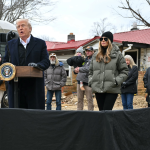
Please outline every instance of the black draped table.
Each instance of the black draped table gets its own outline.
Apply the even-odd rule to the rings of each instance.
[[[150,150],[150,108],[144,108],[146,109],[141,109],[122,111],[123,110],[115,111],[105,111],[101,112],[95,111],[54,111],[36,110],[14,109],[0,109],[0,150],[59,150]]]

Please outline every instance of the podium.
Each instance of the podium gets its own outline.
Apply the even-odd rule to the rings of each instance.
[[[33,78],[42,78],[43,76],[43,71],[40,70],[36,68],[29,66],[15,66],[16,72],[14,80],[14,108],[18,108],[19,107],[18,94],[18,78],[28,78],[26,77],[30,78],[28,77]]]
[[[42,78],[43,76],[43,71],[40,70],[36,68],[29,66],[15,66],[16,72],[15,77],[24,77],[22,78],[27,77],[35,77]]]

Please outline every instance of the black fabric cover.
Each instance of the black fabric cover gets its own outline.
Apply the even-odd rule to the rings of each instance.
[[[55,150],[150,150],[150,108],[146,108],[144,109],[131,110],[121,111],[105,111],[101,112],[79,111],[53,111],[35,110],[13,109],[0,109],[0,150],[48,150],[46,149]]]

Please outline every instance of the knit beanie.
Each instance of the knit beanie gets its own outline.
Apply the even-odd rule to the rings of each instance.
[[[113,34],[109,31],[105,32],[104,32],[101,37],[106,37],[110,39],[111,43],[113,42]]]
[[[76,53],[79,52],[82,54],[83,54],[83,47],[81,45],[76,51]]]

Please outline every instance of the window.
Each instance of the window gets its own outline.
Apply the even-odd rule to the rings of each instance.
[[[68,65],[66,60],[68,59],[57,59],[60,61],[65,65],[63,66],[65,69],[68,77],[71,77],[71,66]]]

